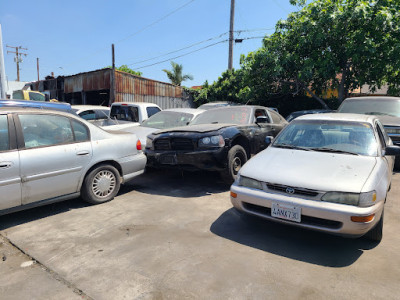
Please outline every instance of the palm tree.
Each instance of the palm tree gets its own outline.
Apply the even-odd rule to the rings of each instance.
[[[188,79],[193,80],[193,76],[189,74],[187,74],[183,75],[182,72],[183,66],[172,61],[171,60],[172,71],[164,69],[161,71],[164,71],[167,75],[172,84],[174,84],[180,86],[183,81],[188,80]]]

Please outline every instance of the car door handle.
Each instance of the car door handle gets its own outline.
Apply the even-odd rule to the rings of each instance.
[[[85,150],[81,151],[80,151],[76,153],[76,155],[81,156],[88,155],[89,153],[89,151]]]
[[[12,165],[12,163],[10,162],[0,162],[0,168],[6,169],[4,168],[10,168]]]

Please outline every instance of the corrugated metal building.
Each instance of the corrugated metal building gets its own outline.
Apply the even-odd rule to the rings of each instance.
[[[56,78],[51,78],[41,81],[31,83],[31,89],[40,91],[49,94],[50,98],[53,98],[73,104],[104,105],[109,105],[113,102],[148,102],[158,104],[162,109],[184,107],[193,107],[193,101],[185,92],[182,87],[166,83],[145,78],[116,70],[114,74],[111,68],[102,69],[69,76],[60,76]]]

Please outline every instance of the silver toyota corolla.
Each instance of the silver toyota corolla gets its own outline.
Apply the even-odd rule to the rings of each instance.
[[[101,203],[111,200],[118,192],[121,184],[144,172],[146,159],[137,136],[130,133],[107,132],[74,115],[69,113],[27,108],[9,108],[0,108],[0,215],[22,209],[77,197],[81,195],[83,199],[91,203]]]
[[[394,146],[386,134],[382,125],[375,116],[334,113],[302,116],[293,121],[282,131],[268,148],[251,159],[241,169],[237,179],[231,187],[231,201],[235,208],[245,213],[288,224],[335,234],[357,237],[367,234],[370,239],[379,241],[382,237],[383,214],[387,193],[390,188],[394,160],[394,156],[399,154],[400,148]]]

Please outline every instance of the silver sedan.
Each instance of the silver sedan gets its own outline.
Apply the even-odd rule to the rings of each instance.
[[[400,154],[400,148],[393,146],[392,142],[385,132],[383,126],[375,116],[335,113],[302,116],[293,121],[282,131],[268,148],[251,159],[242,168],[237,179],[231,187],[231,201],[235,208],[242,212],[275,221],[329,233],[357,237],[367,234],[370,239],[380,241],[382,237],[383,215],[387,193],[390,188],[394,159],[394,155]]]
[[[109,201],[118,193],[121,184],[144,172],[146,161],[139,139],[134,134],[122,133],[109,133],[72,114],[47,110],[12,108],[0,108],[0,215],[22,209],[77,197],[81,195],[84,200],[94,204]]]

